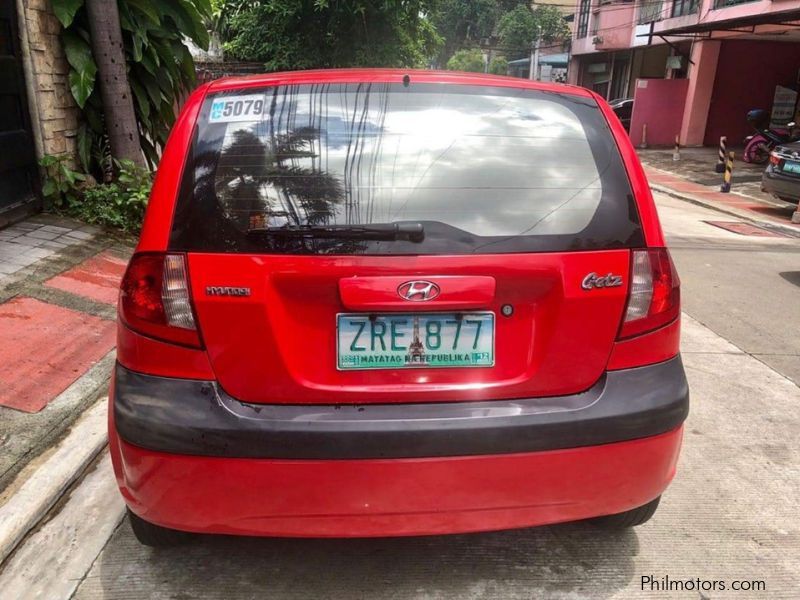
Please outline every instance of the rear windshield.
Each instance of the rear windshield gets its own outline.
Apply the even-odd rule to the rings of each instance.
[[[629,183],[613,138],[594,99],[545,91],[411,82],[407,85],[383,83],[296,85],[240,90],[209,95],[201,109],[177,204],[170,244],[172,250],[224,252],[312,254],[442,254],[503,253],[641,247],[643,238]],[[385,228],[389,223],[425,230],[415,239],[369,235],[370,227]]]

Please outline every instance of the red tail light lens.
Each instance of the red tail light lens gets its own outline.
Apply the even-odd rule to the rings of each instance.
[[[174,254],[138,254],[133,257],[122,280],[119,305],[121,319],[131,329],[147,336],[166,341],[192,347],[202,347],[194,318],[184,255]]]
[[[632,265],[628,301],[625,315],[618,339],[623,339],[639,335],[666,325],[678,317],[680,312],[680,282],[668,251],[664,248],[656,249],[634,250],[632,254]]]

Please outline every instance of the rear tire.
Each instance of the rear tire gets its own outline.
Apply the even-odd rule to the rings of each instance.
[[[141,544],[152,547],[167,547],[179,545],[185,543],[191,539],[191,534],[181,531],[165,528],[146,521],[134,513],[128,508],[127,513],[130,524],[135,537]]]
[[[748,143],[743,152],[743,161],[754,164],[765,164],[769,159],[771,148],[767,141],[762,138],[761,139],[755,140],[755,139]]]
[[[624,529],[638,526],[643,524],[649,520],[655,513],[660,501],[660,496],[654,500],[646,504],[628,511],[616,514],[595,518],[590,520],[591,523],[597,526],[610,529]]]

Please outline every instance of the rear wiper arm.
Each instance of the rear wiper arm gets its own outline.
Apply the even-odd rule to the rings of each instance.
[[[247,235],[253,237],[272,236],[352,239],[377,240],[406,240],[417,243],[424,241],[424,228],[421,222],[394,222],[352,225],[312,225],[269,227],[248,230]]]

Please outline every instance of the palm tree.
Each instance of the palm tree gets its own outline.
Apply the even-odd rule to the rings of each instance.
[[[105,119],[105,124],[113,157],[117,159],[128,159],[140,166],[145,166],[139,139],[139,134],[130,86],[128,79],[117,2],[104,0],[86,0],[87,15],[90,27],[92,50],[97,66]]]

